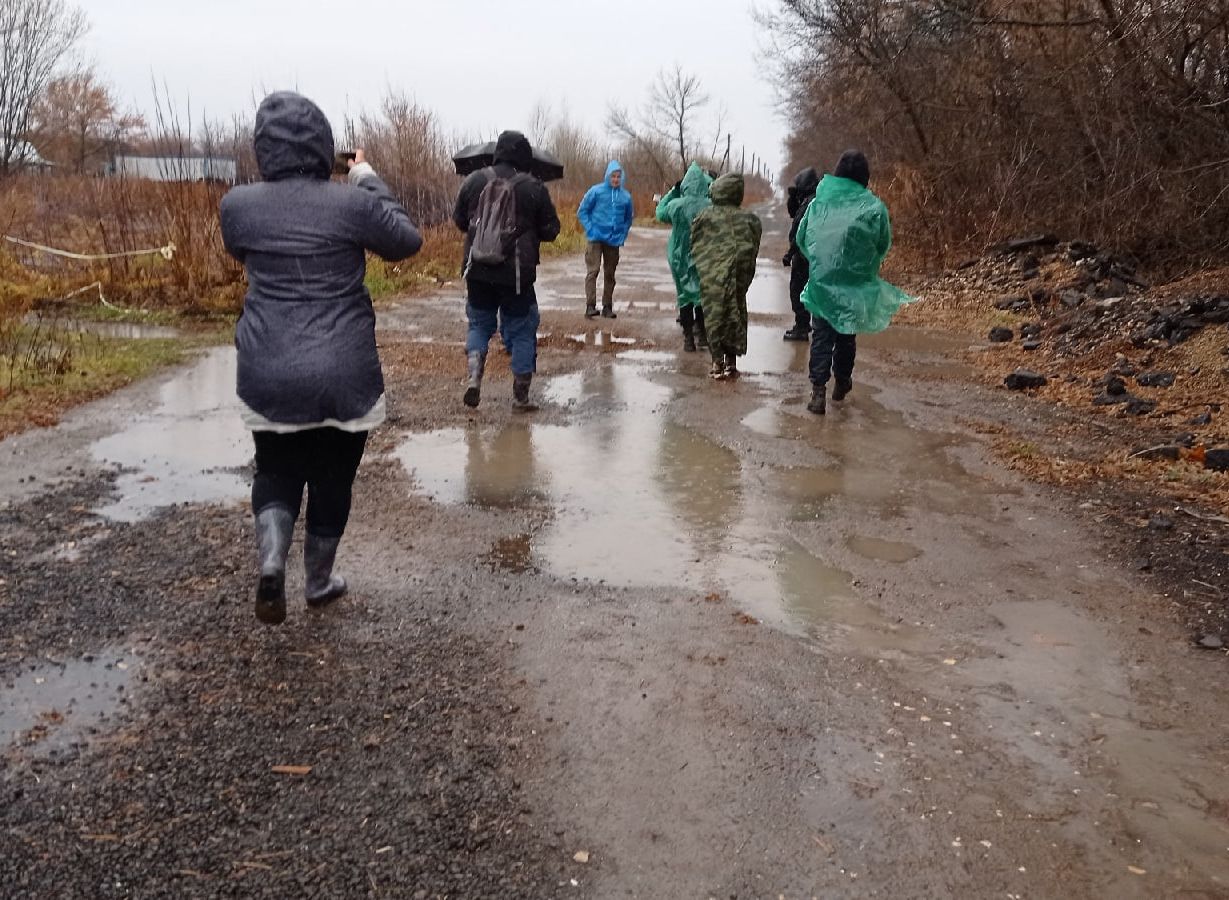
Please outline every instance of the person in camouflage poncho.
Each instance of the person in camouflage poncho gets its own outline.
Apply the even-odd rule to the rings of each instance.
[[[753,279],[763,228],[758,217],[740,209],[744,194],[744,181],[741,175],[731,173],[719,177],[710,187],[711,206],[696,217],[691,226],[691,249],[696,269],[699,275],[701,299],[713,362],[711,377],[721,379],[738,378],[737,357],[747,353],[747,292]]]

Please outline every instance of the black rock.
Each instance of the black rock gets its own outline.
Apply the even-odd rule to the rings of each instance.
[[[1167,388],[1173,385],[1176,377],[1174,373],[1157,371],[1140,374],[1136,379],[1137,383],[1141,386]]]
[[[1213,417],[1211,412],[1204,412],[1188,421],[1188,425],[1199,427],[1206,426],[1212,424]]]
[[[1148,524],[1149,529],[1161,531],[1168,531],[1174,528],[1174,521],[1162,515],[1157,515],[1150,518]]]
[[[1145,558],[1140,558],[1135,561],[1135,567],[1136,571],[1145,572],[1150,572],[1153,567],[1152,559],[1144,557]]]
[[[1055,247],[1059,242],[1058,238],[1050,234],[1040,234],[1038,235],[1009,240],[1000,245],[999,252],[1005,255],[1017,253],[1040,247]]]
[[[1047,384],[1047,379],[1044,375],[1028,369],[1021,368],[1006,376],[1004,383],[1010,390],[1023,390],[1042,387]]]
[[[1111,396],[1123,396],[1127,394],[1127,390],[1125,382],[1120,377],[1112,376],[1105,382],[1105,393]]]
[[[1095,396],[1092,401],[1094,406],[1105,406],[1125,404],[1132,398],[1128,395],[1111,395],[1106,393],[1102,393]]]
[[[1174,435],[1170,440],[1171,443],[1187,448],[1191,448],[1195,446],[1196,440],[1196,435],[1192,433],[1186,432]]]
[[[995,301],[994,305],[997,310],[1011,310],[1026,306],[1028,302],[1026,298],[1015,295],[1008,295],[1002,297]]]
[[[1155,410],[1157,405],[1155,401],[1137,398],[1132,398],[1127,401],[1122,412],[1123,415],[1141,416],[1150,414]]]
[[[1094,257],[1099,253],[1098,248],[1093,244],[1089,242],[1077,240],[1071,242],[1068,248],[1068,256],[1073,262],[1077,262],[1083,259]]]
[[[1042,332],[1042,326],[1037,323],[1028,323],[1020,327],[1020,336],[1023,338],[1030,338],[1039,337]]]
[[[1021,348],[1026,351],[1034,351],[1038,349],[1042,346],[1042,341],[1037,339],[1031,339],[1023,342],[1022,341]]]
[[[1000,326],[991,329],[989,333],[989,340],[994,343],[1005,343],[1014,340],[1014,333],[1012,329]]]
[[[1196,646],[1202,649],[1213,650],[1219,650],[1224,648],[1225,644],[1223,638],[1218,635],[1209,634],[1203,636],[1196,642]]]
[[[1215,471],[1229,471],[1229,448],[1218,448],[1205,451],[1205,467]]]

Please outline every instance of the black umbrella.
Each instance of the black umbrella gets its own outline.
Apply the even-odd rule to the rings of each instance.
[[[494,164],[495,141],[468,145],[453,156],[453,161],[458,175],[467,175]],[[530,173],[545,182],[562,179],[564,174],[564,166],[552,153],[534,147]]]

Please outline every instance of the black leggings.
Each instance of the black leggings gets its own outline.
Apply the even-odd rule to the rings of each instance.
[[[305,485],[308,493],[306,523],[306,531],[317,537],[340,538],[345,530],[351,507],[352,485],[365,448],[367,432],[349,433],[330,426],[285,434],[260,431],[253,432],[256,447],[255,460],[256,469],[252,489],[252,507],[255,514],[272,505],[281,505],[298,517]]]

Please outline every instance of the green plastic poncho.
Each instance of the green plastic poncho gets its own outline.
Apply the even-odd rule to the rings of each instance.
[[[838,332],[844,334],[874,333],[884,330],[901,307],[915,299],[879,277],[879,269],[891,246],[892,236],[888,212],[881,200],[865,187],[852,180],[826,174],[798,229],[796,243],[810,264],[808,283],[802,295],[802,302],[809,312],[826,320]]]
[[[711,204],[708,193],[711,180],[707,174],[697,163],[692,162],[681,182],[681,189],[672,188],[660,201],[656,210],[656,220],[671,225],[672,229],[667,248],[667,256],[676,287],[678,307],[700,305],[699,277],[694,266],[691,254],[691,223],[697,215]]]

